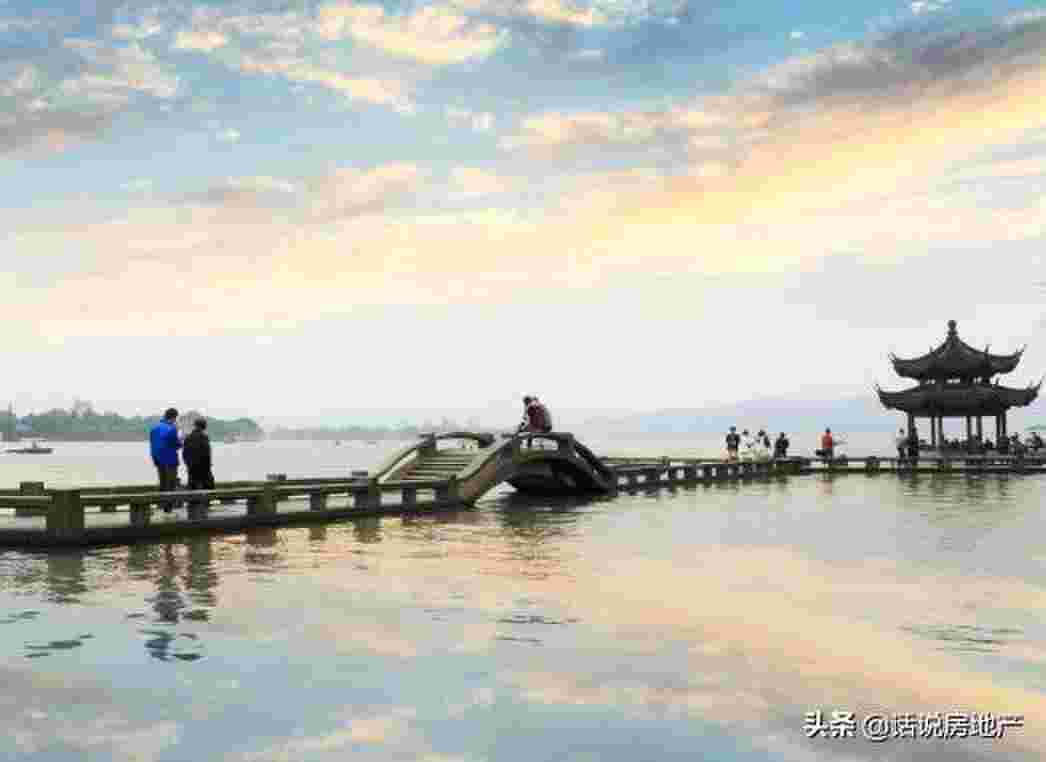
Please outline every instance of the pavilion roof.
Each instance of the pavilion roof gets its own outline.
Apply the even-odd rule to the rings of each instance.
[[[1027,406],[1037,398],[1042,381],[1021,390],[996,384],[980,383],[927,384],[896,392],[885,391],[877,387],[878,398],[886,408],[899,410],[921,416],[934,415],[948,416],[993,415],[1005,412],[1008,408]]]
[[[987,346],[982,350],[971,346],[958,337],[955,320],[949,320],[948,333],[943,343],[926,354],[915,358],[904,359],[891,355],[890,359],[896,372],[903,377],[921,380],[939,380],[963,378],[987,378],[999,373],[1009,373],[1017,367],[1023,353],[1023,348],[1011,354],[1005,355],[991,354]]]

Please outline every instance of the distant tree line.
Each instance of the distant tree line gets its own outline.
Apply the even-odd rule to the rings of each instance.
[[[53,440],[78,441],[137,441],[147,439],[149,429],[160,420],[160,415],[124,417],[114,412],[100,413],[94,410],[90,402],[78,401],[68,410],[57,408],[41,413],[33,413],[19,417],[6,410],[0,413],[0,429],[8,440],[14,433],[17,437],[29,439],[36,437]],[[213,440],[228,437],[256,438],[263,435],[263,429],[251,418],[240,418],[229,420],[207,417],[209,433]],[[189,422],[202,415],[196,411],[188,411],[179,423]]]
[[[463,425],[445,418],[439,424],[427,421],[419,425],[404,422],[394,426],[373,425],[375,426],[353,425],[291,428],[287,427],[278,427],[267,431],[267,438],[289,440],[407,440],[417,438],[421,433],[461,431],[479,431],[480,429],[474,420]]]

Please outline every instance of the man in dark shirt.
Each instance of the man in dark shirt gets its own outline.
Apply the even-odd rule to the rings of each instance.
[[[201,418],[194,421],[194,430],[185,439],[182,450],[182,458],[188,470],[188,489],[214,489],[214,480],[212,470],[211,449],[210,442],[206,431],[207,423],[205,419]]]
[[[740,437],[736,431],[736,426],[730,426],[729,432],[726,436],[726,447],[728,459],[733,460],[737,460],[740,443]]]
[[[790,442],[784,432],[780,432],[778,437],[775,441],[774,446],[774,456],[777,458],[786,458],[788,449],[790,445]]]

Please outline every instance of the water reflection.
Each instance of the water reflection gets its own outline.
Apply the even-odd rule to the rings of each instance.
[[[380,543],[382,539],[381,524],[381,517],[363,517],[352,521],[353,534],[357,542],[365,544],[369,544]]]
[[[283,567],[284,561],[280,536],[275,527],[256,527],[246,530],[244,537],[244,547],[243,560],[249,571],[272,571]]]
[[[820,703],[851,709],[865,701],[899,711],[962,708],[1026,712],[1029,728],[1015,734],[1016,748],[985,743],[981,759],[1003,760],[1042,745],[1046,562],[1017,561],[1037,553],[1044,526],[1035,479],[884,474],[874,479],[848,475],[707,484],[623,494],[614,499],[540,499],[502,495],[469,510],[207,536],[96,553],[28,556],[2,563],[8,590],[17,569],[36,599],[6,607],[0,629],[32,661],[24,671],[49,677],[60,669],[61,691],[74,672],[98,680],[122,714],[140,714],[140,725],[118,730],[138,744],[157,715],[178,729],[157,759],[469,759],[490,754],[486,736],[497,733],[499,760],[554,759],[562,747],[598,749],[600,758],[701,758],[731,760],[827,759],[841,747],[801,746],[802,713]],[[857,759],[875,759],[880,748],[855,741],[846,748]],[[173,691],[179,699],[152,707],[141,696]],[[39,603],[43,593],[58,602],[91,603],[59,611]],[[751,738],[764,739],[768,749],[733,753]],[[925,757],[963,759],[941,743]],[[42,688],[9,692],[38,701]],[[94,643],[78,630],[93,617]],[[85,737],[115,736],[111,723]],[[674,738],[678,753],[661,753],[665,738]],[[220,706],[223,733],[211,733]],[[124,620],[128,597],[137,610]],[[59,627],[59,616],[82,618]]]
[[[156,594],[151,598],[147,599],[156,615],[155,620],[160,623],[177,624],[179,620],[179,613],[186,605],[177,582],[178,565],[173,546],[169,544],[162,546],[161,560],[157,567],[157,572],[155,580]]]
[[[85,580],[85,552],[77,550],[73,551],[54,551],[46,554],[46,576],[49,592],[48,599],[57,603],[78,603],[81,596],[89,590]]]
[[[184,622],[207,622],[210,617],[210,611],[218,605],[217,593],[220,577],[214,558],[212,542],[214,538],[204,535],[193,535],[183,544],[168,543],[160,546],[132,546],[127,553],[127,568],[133,578],[152,581],[155,593],[145,599],[152,611],[152,621],[165,629],[151,628],[139,631],[147,637],[143,645],[151,657],[161,661],[192,661],[201,657],[198,636],[192,633],[176,632],[175,628]],[[127,619],[138,619],[142,615],[130,614]]]
[[[207,608],[200,610],[194,610],[186,613],[184,618],[204,620],[208,618],[208,609],[214,608],[218,601],[216,593],[219,580],[219,574],[213,558],[212,539],[205,535],[196,535],[189,539],[186,544],[188,559],[183,579],[185,587],[192,603]]]

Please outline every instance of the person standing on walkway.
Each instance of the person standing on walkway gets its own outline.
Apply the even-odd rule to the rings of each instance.
[[[740,446],[740,435],[737,434],[736,430],[736,426],[730,426],[729,431],[726,436],[726,445],[727,459],[735,461],[738,459],[738,453]]]
[[[194,430],[185,439],[182,452],[182,458],[188,472],[188,489],[193,490],[214,489],[214,481],[212,468],[211,445],[206,431],[207,425],[206,419],[200,418],[194,422]]]
[[[784,432],[780,432],[774,443],[774,458],[787,458],[787,452],[791,442],[789,440]]]
[[[908,458],[912,461],[913,465],[917,465],[920,449],[920,442],[917,428],[913,426],[908,433],[907,442],[907,452]]]
[[[908,446],[908,438],[903,428],[901,428],[895,440],[895,444],[899,461],[903,461],[905,458],[906,450]]]
[[[835,442],[830,428],[826,428],[825,432],[821,438],[821,455],[828,461],[834,460],[834,452]]]
[[[178,432],[176,424],[179,412],[174,408],[168,408],[165,412],[162,420],[150,430],[150,449],[153,462],[157,469],[159,481],[159,487],[161,491],[172,491],[177,488],[179,459],[178,452],[182,445]],[[172,501],[165,501],[163,505],[164,512],[170,512],[173,507]]]

